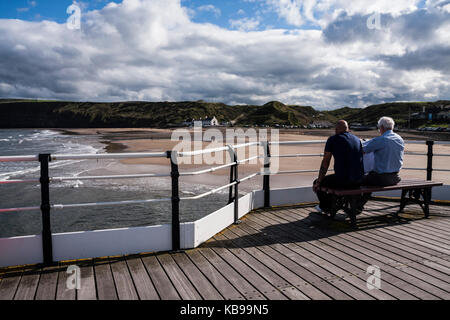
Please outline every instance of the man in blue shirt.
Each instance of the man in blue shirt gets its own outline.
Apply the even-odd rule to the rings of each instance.
[[[363,185],[382,186],[389,186],[398,184],[401,180],[398,174],[403,165],[404,143],[403,139],[397,134],[393,132],[395,124],[394,120],[389,117],[383,117],[379,120],[378,125],[380,136],[363,143],[363,150],[365,154],[374,152],[374,169],[363,179]]]
[[[336,134],[328,139],[325,148],[324,157],[322,162],[318,179],[314,183],[313,190],[317,193],[320,203],[318,210],[327,212],[331,209],[332,205],[333,196],[325,192],[318,190],[322,187],[339,188],[345,189],[359,187],[362,181],[364,175],[362,146],[359,138],[350,133],[347,121],[341,120],[337,124],[335,130]],[[330,175],[326,176],[330,163],[332,157],[334,157],[334,169],[335,173]]]

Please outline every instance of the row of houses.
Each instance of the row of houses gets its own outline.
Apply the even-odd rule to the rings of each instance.
[[[422,112],[419,112],[411,114],[411,119],[422,120],[450,120],[450,105],[443,105],[432,108],[425,108],[424,106]]]
[[[184,121],[182,125],[187,127],[192,126],[197,122],[201,122],[203,127],[218,126],[223,125],[227,125],[227,123],[220,124],[220,123],[216,117],[214,116],[212,117],[208,117],[197,119],[188,119],[185,121]]]

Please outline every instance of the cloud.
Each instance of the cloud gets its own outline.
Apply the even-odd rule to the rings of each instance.
[[[37,6],[37,2],[35,1],[28,1],[28,7],[21,8],[17,8],[16,10],[21,13],[23,12],[27,12],[32,8]]]
[[[257,30],[259,16],[230,21],[231,30],[208,23],[194,23],[187,9],[177,0],[124,0],[121,4],[109,3],[103,9],[84,12],[80,30],[69,30],[66,25],[48,21],[36,22],[0,19],[0,97],[41,98],[92,101],[147,100],[151,101],[212,100],[233,104],[261,104],[274,99],[293,104],[305,104],[325,108],[348,105],[357,106],[396,100],[446,99],[450,97],[448,36],[449,32],[449,13],[439,7],[414,9],[414,5],[404,6],[392,4],[392,8],[385,7],[387,12],[381,14],[382,30],[369,30],[365,22],[373,10],[361,7],[342,11],[333,6],[330,17],[339,11],[321,30],[293,29]],[[331,4],[339,1],[314,1],[314,10],[327,11]],[[301,19],[325,22],[324,16],[307,14],[305,10]],[[304,11],[309,1],[304,1]]]
[[[197,10],[206,12],[210,12],[214,14],[216,17],[220,17],[221,15],[221,10],[213,5],[209,4],[210,5],[204,5],[197,8]]]
[[[236,29],[243,31],[247,31],[256,30],[259,26],[261,21],[257,18],[251,18],[245,17],[247,18],[237,19],[236,20],[230,19],[229,21],[231,28]]]

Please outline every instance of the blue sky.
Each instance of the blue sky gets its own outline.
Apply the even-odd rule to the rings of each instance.
[[[372,104],[396,101],[423,101],[450,100],[450,0],[190,0],[86,0],[77,2],[83,11],[79,29],[65,23],[68,18],[67,10],[73,0],[0,0],[0,98],[29,98],[83,101],[128,101],[132,100],[165,101],[202,100],[223,102],[229,104],[263,104],[274,99],[288,104],[311,105],[320,109],[331,109],[344,106],[363,107]]]
[[[74,1],[70,0],[16,0],[12,1],[8,0],[2,0],[0,3],[0,18],[13,19],[17,19],[33,21],[49,20],[52,21],[62,22],[66,20],[68,16],[66,12],[67,7],[71,5]],[[93,0],[89,1],[79,1],[86,5],[85,10],[101,9],[107,2],[113,2],[115,1],[99,0]]]
[[[275,28],[292,29],[296,28],[277,15],[273,10],[268,10],[265,1],[257,0],[250,1],[242,0],[181,0],[182,6],[191,9],[192,16],[192,21],[200,23],[208,23],[215,24],[223,28],[234,29],[231,21],[246,18],[260,17],[260,23],[256,29],[261,30]],[[2,0],[0,3],[0,18],[7,19],[17,19],[31,21],[40,21],[47,20],[62,23],[66,21],[68,17],[66,10],[73,2],[72,0],[18,0],[10,1]],[[78,1],[83,12],[100,9],[110,2],[120,3],[122,1],[98,0],[86,0],[82,1]],[[319,27],[310,24],[306,24],[300,27],[306,29],[315,29]]]

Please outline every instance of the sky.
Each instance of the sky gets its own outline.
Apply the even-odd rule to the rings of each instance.
[[[345,106],[358,107],[393,101],[430,101],[450,99],[450,0],[222,0],[126,0],[120,1],[98,0],[83,1],[16,0],[0,2],[0,98],[24,98],[84,101],[171,101],[202,100],[235,104],[263,104],[274,99],[287,104],[310,105],[320,109],[332,109]]]

